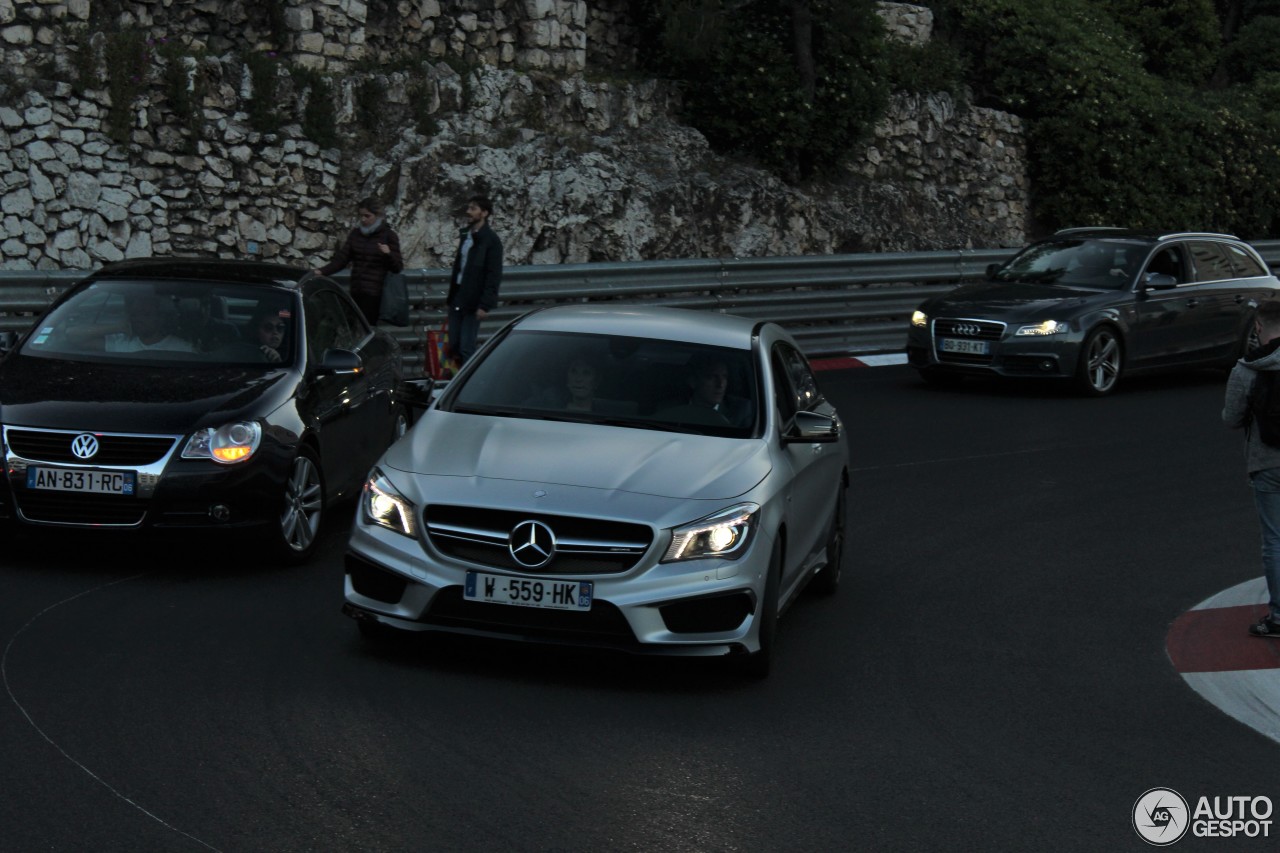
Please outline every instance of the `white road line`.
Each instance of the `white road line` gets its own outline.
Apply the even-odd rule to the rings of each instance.
[[[38,725],[15,695],[8,679],[8,660],[15,642],[23,633],[45,615],[57,608],[88,595],[143,576],[139,574],[109,582],[81,592],[48,606],[35,615],[10,638],[0,658],[0,677],[9,699],[39,736],[54,748],[68,761],[116,797],[162,826],[189,839],[207,849],[218,853],[217,849],[198,838],[168,823],[121,792],[73,757]]]

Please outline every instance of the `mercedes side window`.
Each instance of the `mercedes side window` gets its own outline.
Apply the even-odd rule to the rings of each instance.
[[[797,410],[812,410],[822,399],[815,378],[803,356],[796,349],[781,343],[778,348],[782,356],[795,398],[795,406]]]
[[[796,394],[792,386],[787,365],[780,346],[776,346],[770,356],[774,383],[774,403],[777,411],[779,424],[784,431],[796,413]]]

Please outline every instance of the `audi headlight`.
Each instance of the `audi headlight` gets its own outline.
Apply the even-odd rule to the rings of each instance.
[[[1065,322],[1052,320],[1047,320],[1040,323],[1020,327],[1016,332],[1016,336],[1046,336],[1060,334],[1064,334],[1070,331],[1070,324]]]
[[[217,428],[208,428],[196,431],[187,442],[181,454],[183,458],[196,459],[209,459],[222,464],[233,464],[245,461],[252,457],[260,445],[262,437],[262,427],[257,421],[240,421],[227,424]]]
[[[742,503],[673,530],[671,543],[661,561],[668,562],[713,557],[736,559],[745,551],[758,521],[759,506],[753,503]]]
[[[927,326],[928,320],[928,316],[922,311],[916,310],[912,313],[910,322],[913,327],[918,327],[922,328]]]
[[[375,467],[371,473],[362,491],[361,506],[363,516],[366,521],[411,538],[416,538],[416,514],[414,504],[399,493],[381,471]]]

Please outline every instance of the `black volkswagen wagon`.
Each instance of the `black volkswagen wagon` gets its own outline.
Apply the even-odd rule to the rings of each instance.
[[[0,419],[6,475],[0,485],[0,518],[29,528],[158,529],[209,529],[264,534],[285,561],[303,561],[313,552],[324,510],[361,487],[371,463],[407,429],[401,352],[394,338],[367,323],[348,295],[333,281],[297,267],[252,261],[153,258],[110,264],[74,284],[20,339],[0,341]]]

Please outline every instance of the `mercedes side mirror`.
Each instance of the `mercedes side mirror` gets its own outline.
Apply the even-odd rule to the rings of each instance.
[[[783,443],[823,443],[839,441],[840,436],[840,423],[837,417],[813,411],[802,410],[795,413],[783,435]]]

